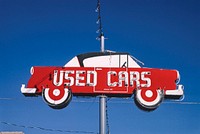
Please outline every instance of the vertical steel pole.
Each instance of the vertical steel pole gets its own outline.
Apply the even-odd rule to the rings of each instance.
[[[100,130],[99,128],[100,132],[98,133],[102,134],[106,134],[106,96],[102,95],[100,97],[100,105],[99,103],[100,109],[100,118],[99,116],[100,120]]]
[[[100,122],[99,123],[99,134],[106,134],[106,107],[107,103],[106,105],[107,101],[106,102],[107,97],[105,95],[101,95],[99,99],[99,118]],[[102,35],[100,36],[101,46],[101,52],[104,52],[104,36]]]

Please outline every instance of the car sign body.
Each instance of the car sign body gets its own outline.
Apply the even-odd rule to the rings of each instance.
[[[69,61],[65,66],[61,67],[52,66],[48,67],[48,66],[45,67],[35,66],[31,68],[31,77],[26,88],[24,83],[21,88],[22,93],[27,96],[33,96],[42,95],[47,104],[53,108],[59,109],[67,106],[71,100],[72,96],[97,96],[103,94],[110,97],[131,97],[133,94],[137,105],[141,108],[145,110],[153,110],[157,108],[160,104],[164,98],[169,98],[178,99],[183,96],[183,86],[177,84],[180,80],[180,75],[177,70],[173,70],[150,68],[145,68],[141,67],[137,64],[137,60],[132,57],[127,53],[96,52],[94,53],[89,53],[83,54],[76,56]]]

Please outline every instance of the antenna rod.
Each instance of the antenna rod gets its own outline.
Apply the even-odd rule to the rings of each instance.
[[[99,37],[98,35],[97,39],[100,40],[101,50],[101,52],[104,52],[105,51],[104,46],[105,46],[104,43],[105,37],[104,39],[103,29],[102,31],[103,28],[102,27],[101,14],[100,10],[101,12],[100,4],[100,0],[97,0],[97,6],[95,11],[98,12],[98,18],[96,22],[98,25],[99,23],[99,29],[98,27],[97,33],[99,33]]]

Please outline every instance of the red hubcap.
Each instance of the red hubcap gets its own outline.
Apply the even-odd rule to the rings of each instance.
[[[48,93],[50,98],[53,100],[57,101],[58,100],[62,99],[65,93],[65,90],[63,89],[50,89]]]
[[[142,97],[145,101],[150,102],[154,101],[157,97],[158,95],[157,90],[156,90],[142,89],[141,94]]]

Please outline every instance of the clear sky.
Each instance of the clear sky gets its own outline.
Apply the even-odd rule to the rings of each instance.
[[[26,98],[20,92],[21,84],[28,82],[30,75],[29,71],[32,66],[62,66],[73,57],[78,54],[87,52],[100,51],[100,46],[96,38],[98,34],[96,34],[97,27],[96,23],[97,17],[95,10],[97,4],[96,0],[0,0],[0,105],[0,131],[22,131],[28,134],[51,134],[69,132],[75,133],[76,130],[79,133],[89,132],[98,133],[99,129],[99,106],[98,102],[99,98],[74,98],[67,108],[60,110],[56,110],[52,109],[45,104],[41,96],[32,98]],[[145,63],[145,67],[172,69],[176,69],[180,71],[181,77],[181,82],[185,87],[185,96],[184,103],[177,103],[165,100],[158,109],[152,112],[144,112],[137,108],[132,99],[109,99],[108,104],[108,123],[111,134],[200,134],[200,89],[198,84],[200,83],[200,14],[200,0],[194,0],[101,0],[103,30],[107,38],[105,45],[105,49],[121,52],[128,52],[140,60]],[[52,130],[61,130],[60,132]]]

